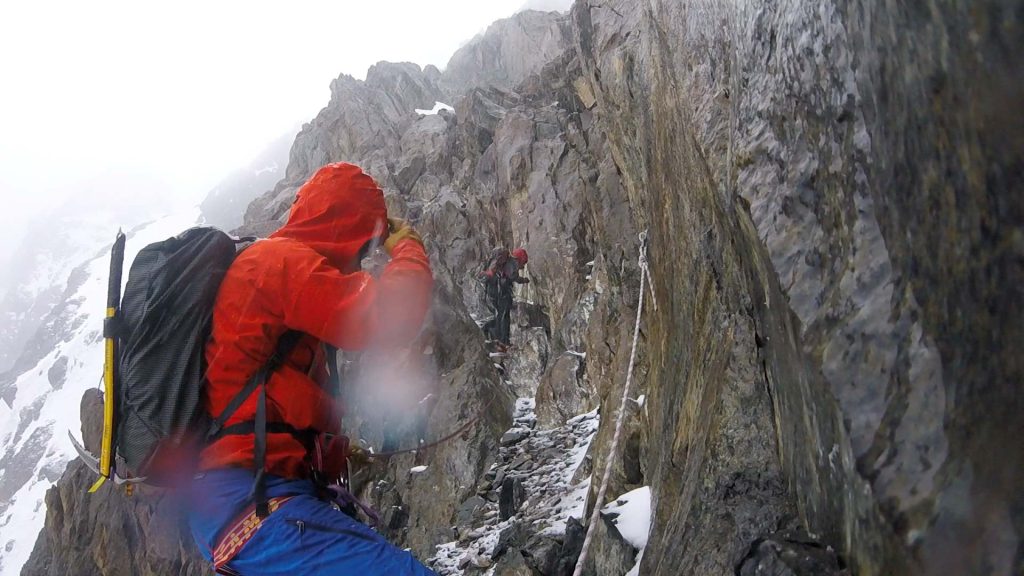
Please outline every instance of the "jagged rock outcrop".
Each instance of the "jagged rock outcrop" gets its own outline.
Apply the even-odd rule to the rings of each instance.
[[[448,62],[444,74],[444,83],[456,96],[467,87],[483,87],[490,86],[508,90],[514,88],[529,76],[540,72],[543,67],[570,47],[571,37],[566,18],[552,17],[552,13],[526,9],[512,17],[495,22],[482,34],[471,40],[457,51]]]
[[[76,460],[71,463],[58,484],[46,493],[46,528],[41,534],[29,562],[24,566],[22,573],[44,576],[165,575],[195,576],[212,574],[210,568],[199,556],[198,551],[182,521],[180,502],[165,492],[142,487],[129,497],[110,482],[91,495],[87,492],[96,477],[82,461]],[[99,454],[102,425],[102,393],[90,389],[82,399],[82,436],[85,447]]]
[[[1024,79],[1012,48],[1020,44],[1022,29],[1011,2],[997,0],[913,9],[854,0],[725,3],[611,0],[577,4],[569,15],[531,14],[496,26],[458,53],[444,73],[407,64],[377,64],[362,82],[344,76],[333,83],[331,102],[297,135],[285,179],[249,207],[243,229],[265,233],[280,224],[299,185],[326,161],[359,162],[385,187],[391,211],[411,219],[426,237],[438,284],[432,318],[412,357],[428,376],[409,390],[423,406],[381,414],[379,397],[354,395],[347,427],[372,445],[412,446],[472,421],[465,433],[435,448],[379,462],[356,477],[360,493],[386,512],[387,535],[448,573],[563,574],[578,552],[578,529],[542,531],[529,487],[551,492],[536,502],[561,503],[571,487],[590,497],[579,513],[592,509],[599,472],[613,460],[609,497],[649,485],[653,507],[649,537],[638,568],[640,574],[1015,574],[1024,569],[1021,452],[1014,449],[1024,421],[1019,383],[1024,249],[1021,125],[999,113],[1019,101]],[[531,258],[514,335],[524,354],[499,363],[488,357],[475,322],[485,315],[473,275],[494,244],[526,246]],[[608,453],[632,344],[632,323],[640,299],[639,232],[647,230],[653,288],[645,307],[623,441],[615,454]],[[528,472],[548,469],[579,417],[598,408],[600,423],[571,478],[545,484]],[[620,571],[631,553],[606,526],[595,546],[594,574]],[[418,115],[446,97],[456,110]],[[380,383],[371,358],[354,363]],[[530,56],[512,52],[530,38]]]

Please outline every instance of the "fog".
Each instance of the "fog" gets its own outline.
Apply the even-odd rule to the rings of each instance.
[[[124,0],[42,1],[0,4],[0,238],[0,271],[28,224],[69,197],[105,191],[102,197],[86,196],[86,202],[105,202],[127,197],[168,203],[197,203],[215,183],[298,122],[311,119],[328,100],[330,80],[343,73],[363,78],[368,67],[381,59],[443,66],[454,51],[493,21],[525,7],[545,9],[567,8],[569,0],[447,0],[430,3],[409,0],[260,2],[240,1],[150,3]]]

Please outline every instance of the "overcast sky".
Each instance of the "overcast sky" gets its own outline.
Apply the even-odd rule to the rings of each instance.
[[[493,21],[509,15],[525,5],[568,6],[570,0],[389,0],[276,2],[221,0],[154,2],[135,0],[4,0],[0,6],[0,242],[9,245],[14,230],[32,214],[66,194],[80,193],[80,183],[102,181],[110,174],[140,174],[140,180],[194,201],[233,168],[241,166],[273,139],[300,122],[310,120],[329,100],[329,82],[343,72],[361,78],[371,64],[383,60],[434,64],[442,68],[454,51]]]

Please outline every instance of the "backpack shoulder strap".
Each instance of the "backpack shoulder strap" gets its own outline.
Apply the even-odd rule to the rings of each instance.
[[[207,434],[208,441],[219,435],[225,424],[241,405],[260,385],[265,383],[270,374],[278,367],[291,352],[304,334],[298,331],[288,330],[279,339],[275,351],[263,366],[251,377],[243,388],[236,394],[218,417],[213,421]]]
[[[279,339],[275,351],[263,366],[256,372],[215,421],[206,438],[211,439],[221,432],[224,424],[237,409],[253,392],[258,390],[256,415],[253,423],[254,443],[254,480],[251,495],[255,503],[257,517],[264,520],[269,514],[269,503],[266,493],[265,473],[267,436],[266,407],[266,384],[270,374],[277,369],[302,337],[302,332],[288,330]]]

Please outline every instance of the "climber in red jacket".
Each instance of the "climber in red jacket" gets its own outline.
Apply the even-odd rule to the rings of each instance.
[[[224,431],[200,454],[200,473],[194,483],[190,523],[199,547],[221,573],[270,575],[301,574],[425,575],[434,573],[323,498],[328,484],[342,476],[348,443],[340,434],[341,410],[327,384],[326,355],[334,352],[326,345],[348,350],[401,348],[416,337],[430,305],[433,279],[422,241],[414,229],[402,220],[389,219],[382,192],[373,179],[352,164],[338,163],[324,166],[300,189],[286,224],[273,234],[243,251],[230,267],[219,289],[207,351],[208,371],[205,404],[211,418],[221,414],[255,372],[266,363],[288,333],[298,337],[269,377],[266,390],[265,474],[258,489],[253,485],[256,438],[251,424],[257,414],[257,394],[250,394],[224,425]],[[362,258],[375,242],[383,246],[392,258],[377,278],[359,269]],[[254,492],[262,492],[267,517],[258,516]]]

